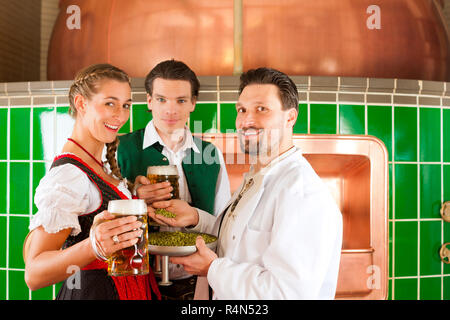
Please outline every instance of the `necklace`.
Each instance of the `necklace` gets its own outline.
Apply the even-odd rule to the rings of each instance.
[[[103,163],[99,161],[90,153],[83,147],[77,142],[71,138],[68,138],[68,141],[70,141],[77,145],[80,148],[88,155],[100,166],[103,168],[104,167]]]
[[[251,178],[242,189],[238,195],[236,199],[232,205],[230,211],[230,216],[233,220],[236,218],[236,214],[234,211],[237,205],[241,199],[243,195],[254,183],[254,182],[253,178]]]

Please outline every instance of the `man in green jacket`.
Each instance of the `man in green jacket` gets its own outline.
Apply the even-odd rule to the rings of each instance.
[[[122,175],[131,181],[135,181],[137,176],[146,176],[147,166],[164,165],[176,165],[178,170],[180,199],[185,200],[193,206],[216,215],[221,211],[230,198],[230,186],[224,160],[221,151],[208,142],[193,136],[190,130],[186,125],[190,115],[194,110],[198,96],[200,84],[194,72],[184,62],[173,60],[168,60],[160,63],[153,68],[147,76],[145,80],[148,108],[153,118],[144,128],[125,135],[121,136],[117,156]],[[193,299],[196,278],[185,272],[182,266],[170,264],[169,269],[169,277],[174,284],[167,287],[160,287],[163,298],[168,299]],[[141,177],[139,180],[142,185],[137,185],[137,196],[146,199],[147,203],[170,198],[171,187],[162,183],[151,185],[148,179]],[[161,231],[176,229],[168,227],[161,227]]]

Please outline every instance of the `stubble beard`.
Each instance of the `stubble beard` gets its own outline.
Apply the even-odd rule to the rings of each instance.
[[[262,130],[257,141],[251,141],[244,139],[242,130],[238,130],[238,135],[240,146],[242,152],[249,155],[253,158],[269,158],[279,154],[280,150],[280,142],[282,141],[283,135],[282,130],[276,129],[258,129]]]

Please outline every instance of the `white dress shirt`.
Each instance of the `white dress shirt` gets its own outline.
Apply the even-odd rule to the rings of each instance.
[[[246,184],[252,179],[253,183],[249,185],[232,213],[231,206],[239,195],[239,191],[234,194],[225,213],[222,213],[216,218],[199,209],[199,224],[192,230],[216,234],[219,232],[218,249],[218,257],[211,264],[206,278],[214,293],[213,299],[334,299],[336,289],[342,242],[342,216],[330,193],[325,185],[302,155],[301,150],[293,147],[258,172],[251,171],[245,175],[244,181],[238,190],[242,191]]]

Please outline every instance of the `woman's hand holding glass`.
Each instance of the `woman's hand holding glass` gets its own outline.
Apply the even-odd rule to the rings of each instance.
[[[95,245],[97,250],[100,255],[106,258],[110,257],[114,252],[132,246],[137,243],[142,233],[140,227],[142,223],[138,221],[136,216],[132,215],[125,217],[117,218],[112,214],[106,210],[95,216],[93,224],[91,228],[94,234],[95,240]]]

